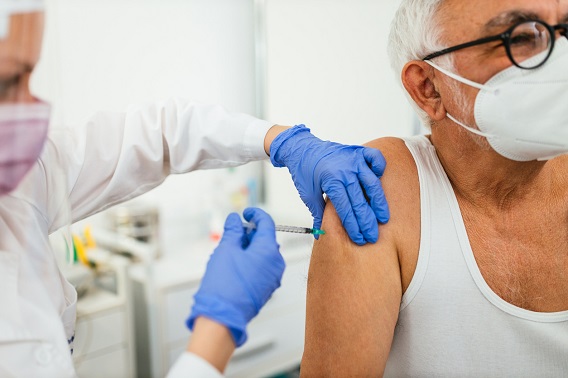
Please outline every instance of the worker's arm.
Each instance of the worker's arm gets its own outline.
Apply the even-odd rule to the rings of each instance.
[[[128,107],[125,112],[101,112],[93,116],[83,125],[67,129],[53,129],[42,157],[42,166],[46,171],[48,199],[59,198],[61,193],[68,195],[72,210],[73,221],[81,219],[116,204],[138,196],[161,184],[169,174],[183,173],[195,170],[238,166],[248,162],[268,158],[264,148],[265,137],[272,124],[245,114],[228,112],[220,106],[199,104],[179,99],[165,101]],[[48,204],[48,218],[53,217],[59,207],[57,203]],[[50,229],[55,230],[69,219],[53,219]],[[60,185],[56,176],[64,176],[66,185]]]
[[[221,378],[226,367],[235,349],[235,343],[228,328],[223,325],[205,317],[199,317],[195,322],[194,327],[189,344],[185,353],[179,357],[168,373],[168,378],[183,378],[187,377],[214,378]]]
[[[194,327],[189,344],[186,351],[192,353],[207,361],[219,371],[223,373],[236,347],[235,341],[233,339],[230,331],[226,326],[206,317],[198,317],[195,321]]]
[[[264,149],[267,156],[270,156],[270,148],[274,140],[278,135],[287,130],[291,128],[288,126],[275,125],[270,128],[266,134],[264,141]]]
[[[314,245],[308,277],[306,331],[306,338],[301,370],[303,376],[366,377],[382,375],[388,358],[405,283],[412,275],[413,265],[407,263],[406,251],[415,251],[419,241],[409,229],[419,229],[419,200],[417,172],[411,155],[401,140],[390,138],[376,141],[369,145],[382,150],[389,164],[382,179],[383,186],[392,211],[390,223],[381,226],[381,236],[377,244],[358,246],[351,242],[345,232],[333,206],[328,203],[324,214],[323,229],[327,232]]]

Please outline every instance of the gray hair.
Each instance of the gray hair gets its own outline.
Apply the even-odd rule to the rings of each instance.
[[[428,54],[445,48],[441,42],[441,29],[438,25],[438,12],[444,0],[402,0],[399,8],[391,25],[388,47],[388,52],[391,64],[398,81],[402,84],[401,75],[403,68],[409,61],[422,59]],[[405,90],[405,94],[425,126],[431,126],[431,121],[425,112],[416,104]],[[440,58],[446,58],[436,63],[447,69],[453,69],[453,62],[450,55]]]

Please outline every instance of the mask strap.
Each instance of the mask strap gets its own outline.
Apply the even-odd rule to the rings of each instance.
[[[487,90],[485,91],[495,92],[497,88],[494,88],[484,85],[478,83],[468,79],[462,77],[452,72],[441,67],[429,60],[424,61],[434,68],[451,78],[462,83],[481,90]]]
[[[463,123],[459,121],[454,117],[451,114],[447,113],[447,117],[454,122],[472,133],[486,138],[490,138],[494,137],[493,135],[485,133],[481,131],[468,126]]]

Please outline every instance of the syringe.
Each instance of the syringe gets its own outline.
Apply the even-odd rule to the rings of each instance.
[[[320,229],[301,227],[294,226],[276,225],[275,230],[279,232],[283,232],[303,234],[324,235],[325,231]],[[249,230],[256,228],[256,225],[252,223],[243,222],[243,227]]]

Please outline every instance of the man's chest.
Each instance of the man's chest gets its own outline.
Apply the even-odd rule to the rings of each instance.
[[[504,300],[518,307],[539,312],[554,312],[568,310],[568,239],[568,223],[560,217],[556,216],[541,217],[532,221],[528,218],[526,221],[511,219],[492,220],[466,212],[462,214],[474,256],[481,273],[492,290]]]

